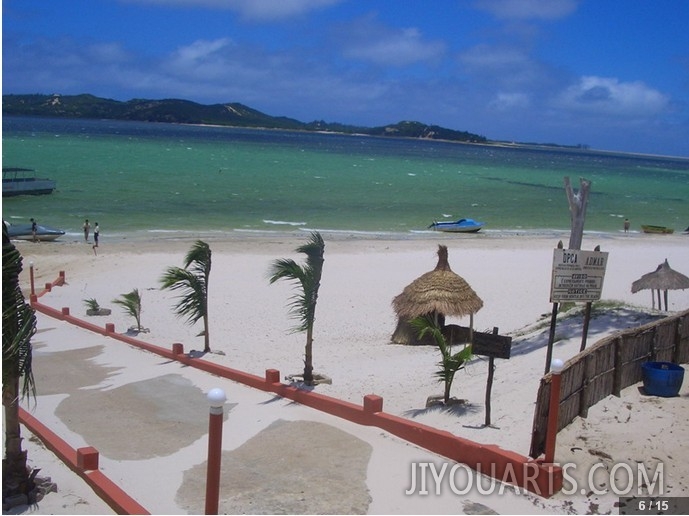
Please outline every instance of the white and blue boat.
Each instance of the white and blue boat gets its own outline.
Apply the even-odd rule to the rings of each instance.
[[[66,233],[63,230],[47,226],[39,225],[36,226],[36,233],[34,237],[31,223],[27,224],[11,224],[6,221],[3,221],[7,229],[8,235],[11,240],[24,240],[31,241],[35,239],[37,241],[53,241]]]
[[[427,227],[437,231],[461,233],[470,233],[477,232],[484,226],[484,222],[478,222],[473,219],[467,218],[463,218],[453,222],[434,222]]]
[[[22,195],[42,195],[52,193],[56,187],[56,181],[46,178],[38,178],[34,170],[32,169],[8,167],[10,168],[3,168],[3,177],[2,184],[3,186],[2,197],[12,197]]]

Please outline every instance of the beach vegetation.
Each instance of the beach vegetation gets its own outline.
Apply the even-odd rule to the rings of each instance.
[[[91,310],[96,312],[100,310],[100,306],[98,302],[95,298],[87,298],[89,299],[84,299],[83,301],[88,310]]]
[[[118,298],[114,299],[112,302],[121,306],[126,314],[134,317],[136,323],[135,330],[138,331],[143,331],[143,328],[141,324],[142,300],[139,291],[135,288],[130,292],[122,295]]]
[[[111,309],[107,308],[102,308],[98,302],[95,298],[83,299],[84,304],[87,308],[86,313],[87,316],[105,316],[111,314]]]
[[[447,341],[440,326],[432,316],[421,316],[408,321],[412,327],[418,334],[420,340],[428,336],[432,338],[438,347],[441,353],[441,360],[438,364],[440,367],[435,374],[439,381],[444,383],[443,401],[446,406],[452,401],[450,395],[455,375],[459,370],[463,369],[472,356],[472,349],[471,344],[465,344],[461,350],[453,353],[452,347]]]
[[[312,232],[306,244],[299,247],[295,250],[306,255],[306,262],[303,266],[298,264],[292,259],[278,259],[272,263],[269,273],[270,285],[282,279],[295,283],[298,291],[292,298],[290,305],[290,315],[300,321],[293,331],[306,333],[306,341],[304,357],[304,367],[303,380],[305,384],[310,385],[314,384],[312,346],[316,307],[323,267],[325,246],[322,236],[317,232]]]
[[[9,239],[7,226],[3,223],[2,315],[2,338],[3,344],[2,377],[5,437],[3,464],[3,508],[5,499],[14,495],[27,495],[33,490],[35,473],[27,470],[27,452],[22,449],[21,428],[19,418],[19,400],[29,395],[35,396],[35,385],[32,370],[32,349],[31,340],[36,331],[36,318],[34,309],[26,302],[19,283],[19,276],[22,270],[22,256]]]
[[[201,319],[203,323],[203,330],[197,336],[204,336],[204,352],[210,352],[209,320],[208,313],[208,291],[211,268],[211,249],[205,241],[197,240],[185,257],[184,267],[168,267],[161,279],[162,288],[181,292],[174,312],[181,317],[186,317],[189,324],[193,325]]]

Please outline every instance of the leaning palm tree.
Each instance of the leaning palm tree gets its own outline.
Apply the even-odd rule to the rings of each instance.
[[[464,368],[465,364],[471,359],[472,353],[471,345],[466,345],[458,352],[453,354],[451,347],[447,342],[438,323],[435,320],[433,316],[422,316],[409,321],[409,323],[418,333],[419,340],[421,340],[428,335],[435,341],[441,353],[441,362],[439,362],[440,369],[435,374],[440,381],[444,383],[444,392],[443,399],[446,406],[450,403],[450,392],[456,372]]]
[[[135,288],[130,292],[122,295],[118,298],[114,299],[112,302],[123,307],[125,313],[135,318],[136,323],[136,331],[142,331],[143,329],[141,323],[141,316],[142,306],[141,297],[139,291]]]
[[[271,284],[281,279],[297,282],[301,289],[299,293],[294,295],[290,307],[290,312],[293,317],[300,320],[300,324],[293,329],[297,332],[306,332],[306,338],[303,379],[305,384],[312,385],[314,380],[313,373],[313,359],[312,355],[313,333],[316,307],[324,259],[324,252],[325,244],[319,232],[312,232],[307,243],[297,248],[295,251],[306,254],[306,264],[301,266],[291,259],[278,259],[272,263],[269,280]]]
[[[36,319],[34,310],[27,304],[19,284],[19,275],[22,270],[22,257],[8,237],[7,228],[3,223],[2,321],[2,332],[3,350],[2,371],[3,403],[5,415],[5,455],[3,459],[3,498],[15,494],[27,494],[33,487],[33,476],[27,469],[27,454],[22,449],[21,443],[22,439],[19,418],[19,399],[30,394],[35,395],[35,386],[32,371],[32,352],[31,339],[36,331]]]
[[[162,289],[181,290],[182,293],[176,306],[175,311],[178,316],[187,318],[187,322],[192,325],[202,318],[204,326],[203,331],[197,336],[204,336],[204,352],[210,352],[209,324],[208,313],[208,289],[211,266],[211,250],[207,243],[198,240],[186,255],[184,268],[176,267],[169,267],[161,278]]]

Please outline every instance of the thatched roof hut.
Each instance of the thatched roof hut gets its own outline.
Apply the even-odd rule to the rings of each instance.
[[[652,299],[653,307],[655,307],[654,291],[658,292],[658,309],[661,309],[661,305],[660,290],[664,291],[665,307],[666,312],[668,308],[668,290],[689,289],[689,277],[674,270],[670,267],[667,258],[663,263],[659,265],[655,271],[645,274],[639,279],[632,283],[631,292],[635,293],[641,290],[652,290]]]
[[[446,246],[440,245],[438,249],[438,262],[435,269],[422,275],[404,288],[403,292],[394,298],[392,302],[393,307],[398,317],[397,327],[392,337],[393,342],[403,344],[417,344],[421,343],[408,323],[411,319],[421,316],[434,316],[441,327],[445,327],[445,316],[454,316],[458,317],[471,316],[471,323],[469,327],[473,327],[473,314],[483,307],[483,302],[480,298],[464,279],[451,270],[448,259],[448,251]]]

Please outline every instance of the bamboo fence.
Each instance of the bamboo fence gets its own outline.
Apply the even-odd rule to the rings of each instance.
[[[642,363],[649,361],[664,361],[680,364],[689,362],[689,310],[639,327],[618,332],[603,339],[566,362],[561,373],[561,386],[557,432],[565,427],[577,417],[587,417],[588,408],[610,395],[619,396],[624,388],[642,381]],[[537,459],[545,450],[545,444],[552,372],[541,378],[534,415],[530,456]]]

